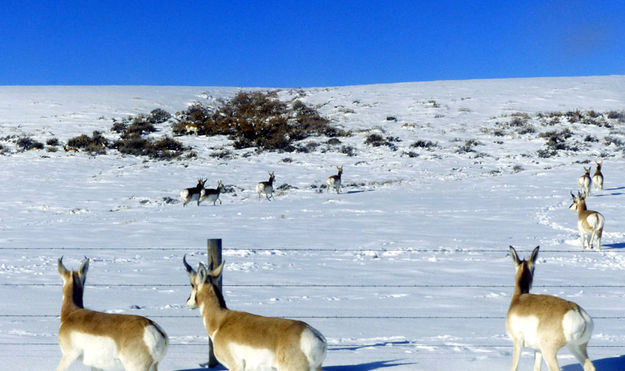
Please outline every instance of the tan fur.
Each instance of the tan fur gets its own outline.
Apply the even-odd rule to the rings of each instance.
[[[120,359],[125,366],[132,365],[133,369],[149,371],[157,371],[158,362],[153,359],[149,349],[143,340],[145,328],[153,325],[165,339],[165,349],[167,345],[167,336],[157,324],[144,317],[133,315],[103,313],[83,308],[81,302],[77,303],[75,299],[77,294],[82,297],[83,285],[85,281],[84,273],[80,271],[69,271],[61,264],[63,260],[59,259],[59,272],[63,279],[63,302],[61,310],[61,323],[58,335],[59,342],[63,353],[63,358],[57,370],[63,370],[71,364],[74,359],[70,359],[75,352],[72,342],[72,333],[78,333],[106,337],[114,341],[118,350]],[[78,294],[75,290],[81,290]]]
[[[534,264],[540,247],[536,247],[528,261],[519,259],[515,249],[510,245],[510,250],[515,266],[515,286],[506,320],[506,331],[514,343],[513,362],[511,370],[516,371],[519,363],[521,351],[526,341],[538,343],[539,349],[535,349],[534,371],[540,371],[543,356],[549,371],[560,371],[557,360],[557,351],[566,345],[583,366],[585,371],[594,371],[595,369],[587,354],[587,343],[567,342],[563,325],[563,320],[567,313],[574,312],[581,316],[585,311],[575,303],[551,295],[537,295],[529,293],[533,279]],[[527,339],[515,336],[529,330],[528,328],[519,328],[520,324],[514,322],[520,320],[522,324],[530,323],[534,317],[537,321],[536,331],[538,339]],[[590,331],[592,331],[592,320],[590,320]]]
[[[307,371],[311,369],[308,358],[299,345],[304,331],[312,331],[319,336],[325,345],[325,339],[307,324],[301,321],[280,318],[266,317],[238,311],[229,310],[219,299],[221,295],[216,285],[211,282],[199,283],[196,271],[189,270],[193,290],[188,304],[200,307],[205,327],[214,344],[214,353],[217,359],[230,370],[237,370],[245,367],[242,363],[243,354],[233,354],[230,347],[233,343],[256,349],[262,349],[275,353],[274,366],[279,370]],[[219,277],[223,264],[216,269],[217,273],[210,273],[215,277]],[[185,266],[190,270],[185,260]]]

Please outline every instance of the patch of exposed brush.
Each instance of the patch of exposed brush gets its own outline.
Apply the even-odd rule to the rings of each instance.
[[[191,106],[185,111],[178,113],[178,122],[171,126],[175,135],[182,135],[193,134],[210,136],[217,135],[224,135],[234,141],[233,145],[237,149],[256,147],[258,151],[269,150],[275,150],[291,152],[297,149],[294,143],[312,136],[319,136],[324,135],[328,137],[345,136],[350,135],[347,131],[331,126],[329,120],[321,116],[318,111],[297,100],[291,104],[279,100],[276,92],[257,92],[240,92],[228,101],[222,102],[220,106],[215,109],[210,109],[199,104]]]
[[[190,157],[196,155],[178,141],[168,136],[157,138],[146,137],[147,135],[158,131],[155,125],[165,122],[172,117],[169,113],[161,109],[155,109],[149,114],[142,114],[135,117],[129,117],[121,121],[114,121],[110,131],[119,135],[119,140],[109,140],[98,131],[94,131],[92,136],[82,135],[69,139],[67,143],[66,150],[76,149],[88,152],[93,155],[106,154],[106,149],[114,149],[125,155],[142,156],[160,160],[169,160],[178,158],[186,154]]]
[[[499,122],[495,123],[496,127],[493,131],[493,135],[498,136],[503,136],[507,135],[509,131],[514,132],[520,135],[532,134],[536,132],[536,128],[531,124],[531,119],[529,115],[525,113],[513,113],[509,121]]]
[[[22,137],[18,139],[16,143],[19,149],[24,150],[24,151],[29,150],[39,150],[44,148],[44,147],[43,143],[29,137]]]
[[[389,136],[384,137],[379,134],[374,133],[368,135],[363,143],[375,147],[385,146],[389,147],[392,151],[397,151],[397,146],[394,144],[397,142],[401,142],[401,138]]]
[[[469,139],[465,141],[465,143],[457,148],[456,153],[462,154],[474,152],[477,152],[475,148],[479,145],[482,145],[482,143],[474,139]]]
[[[107,139],[98,131],[94,131],[91,137],[85,134],[75,137],[69,139],[67,143],[67,147],[86,151],[92,154],[106,154],[106,149],[109,143],[108,139]]]
[[[576,146],[568,143],[568,139],[573,136],[573,132],[567,128],[560,130],[561,131],[556,130],[544,132],[539,134],[539,137],[546,140],[546,148],[538,151],[539,157],[544,158],[552,157],[558,154],[558,151],[566,150],[571,151],[577,151],[580,149]]]
[[[438,144],[428,140],[418,140],[416,141],[410,145],[410,147],[423,149],[432,150],[439,147]]]
[[[180,157],[189,149],[180,142],[170,137],[166,136],[160,139],[146,138],[137,135],[133,135],[116,141],[112,144],[112,148],[116,149],[122,154],[138,156],[146,156],[153,159],[164,160],[172,160]],[[189,151],[188,156],[192,157],[194,154]]]

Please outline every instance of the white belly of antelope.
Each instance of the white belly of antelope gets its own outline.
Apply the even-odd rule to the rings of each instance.
[[[512,338],[521,340],[524,346],[539,350],[540,350],[540,340],[538,334],[538,318],[534,316],[524,316],[512,315],[510,318],[510,323],[508,335]]]
[[[235,355],[235,359],[239,360],[242,363],[237,366],[247,370],[270,371],[275,369],[276,365],[274,364],[275,360],[275,353],[265,348],[256,348],[245,345],[233,343],[228,347],[231,354]]]
[[[83,359],[83,363],[88,366],[101,369],[123,369],[123,366],[119,358],[117,347],[113,339],[103,336],[98,336],[76,332],[71,334],[71,341],[75,350],[82,353]]]

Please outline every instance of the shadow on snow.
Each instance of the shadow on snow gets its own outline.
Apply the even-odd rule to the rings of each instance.
[[[404,366],[412,363],[401,363],[395,360],[390,360],[388,361],[378,361],[358,364],[350,365],[331,366],[323,367],[323,371],[367,371],[399,366]]]
[[[625,242],[619,242],[621,243],[603,244],[602,246],[602,250],[605,246],[605,248],[614,249],[620,249],[625,248]]]
[[[622,356],[617,357],[601,359],[597,360],[593,360],[593,364],[597,370],[606,371],[620,371],[625,370],[625,355],[620,355]],[[577,364],[573,364],[562,367],[562,371],[582,371],[583,369],[581,365]]]
[[[392,367],[403,366],[411,364],[412,363],[402,363],[395,360],[390,360],[386,361],[378,361],[358,364],[348,365],[326,366],[322,367],[324,371],[369,371]],[[209,368],[194,368],[192,369],[181,369],[175,371],[205,371]],[[219,365],[219,366],[209,370],[226,370],[223,366]]]

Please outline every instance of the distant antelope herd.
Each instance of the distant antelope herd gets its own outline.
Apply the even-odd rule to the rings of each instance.
[[[179,194],[184,208],[190,201],[196,201],[198,206],[206,199],[213,202],[214,206],[218,200],[221,205],[222,201],[218,198],[223,189],[223,185],[221,180],[218,181],[217,188],[213,189],[205,188],[206,179],[198,179],[198,182],[195,187],[187,188],[183,189]],[[274,172],[269,172],[269,180],[258,182],[256,186],[256,192],[259,200],[264,196],[269,201],[274,200],[274,190],[275,192],[274,182],[276,178]],[[326,191],[329,192],[331,188],[335,190],[337,194],[341,192],[342,184],[342,180],[343,166],[337,167],[338,174],[329,176],[326,183]]]

